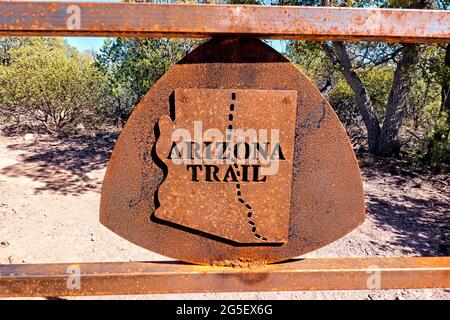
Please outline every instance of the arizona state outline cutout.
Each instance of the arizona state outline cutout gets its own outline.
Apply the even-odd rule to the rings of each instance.
[[[282,244],[287,242],[290,205],[296,102],[296,90],[181,89],[176,89],[175,94],[175,122],[171,121],[170,117],[164,115],[159,121],[160,136],[156,145],[157,156],[167,165],[168,173],[158,190],[159,207],[155,213],[158,218],[241,243],[278,243]]]

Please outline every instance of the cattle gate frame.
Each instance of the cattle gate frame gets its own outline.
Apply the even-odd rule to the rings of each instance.
[[[243,36],[267,39],[280,39],[334,41],[373,41],[415,43],[450,43],[450,11],[440,10],[370,9],[318,7],[228,5],[61,2],[0,1],[0,36],[78,36],[206,38],[216,36]],[[0,297],[35,296],[72,296],[237,291],[349,290],[408,288],[450,288],[450,257],[402,257],[396,258],[295,259],[285,262],[249,268],[237,268],[194,265],[176,261],[152,262],[136,262],[0,265]],[[80,287],[68,285],[74,275],[79,270],[82,283]],[[379,273],[381,281],[377,286],[370,286],[370,276]]]

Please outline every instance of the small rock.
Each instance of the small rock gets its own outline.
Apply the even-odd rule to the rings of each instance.
[[[413,183],[412,188],[421,188],[422,184],[422,180],[419,178],[415,178],[413,179],[412,180]]]
[[[23,138],[26,142],[27,141],[34,140],[34,135],[31,133],[26,133]]]
[[[0,247],[5,247],[9,246],[10,243],[7,241],[1,241],[0,243]]]

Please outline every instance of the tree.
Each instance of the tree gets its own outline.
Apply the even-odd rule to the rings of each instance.
[[[339,64],[343,74],[356,96],[356,104],[364,120],[368,133],[369,151],[375,155],[388,156],[399,154],[401,145],[399,140],[399,136],[404,114],[404,109],[411,84],[412,74],[419,59],[419,46],[414,44],[409,44],[403,45],[388,58],[392,60],[399,55],[399,60],[394,60],[397,65],[388,99],[383,123],[380,126],[380,122],[374,110],[373,104],[366,88],[357,74],[354,70],[345,45],[343,42],[333,42],[332,46],[324,42],[323,47],[330,59],[335,65]],[[429,8],[431,5],[431,1],[406,1],[412,4],[408,7],[419,8]],[[331,3],[327,0],[323,0],[324,6]]]
[[[126,121],[134,108],[153,84],[163,75],[168,68],[182,58],[195,47],[198,42],[193,40],[169,39],[148,39],[118,38],[113,40],[107,39],[96,58],[98,68],[104,72],[108,80],[107,84],[111,100],[112,113],[115,115],[119,128]]]
[[[0,37],[0,65],[6,66],[10,65],[11,61],[11,51],[15,48],[23,46],[31,43],[32,42],[31,38],[23,37]]]
[[[450,163],[450,112],[450,45],[446,45],[442,51],[444,51],[444,59],[433,59],[427,66],[431,74],[435,77],[437,82],[441,85],[441,101],[438,113],[437,118],[432,128],[427,146],[427,152],[424,159],[430,161],[435,166],[442,162]]]
[[[71,128],[81,123],[92,123],[97,111],[103,107],[105,95],[104,84],[105,80],[95,67],[92,59],[89,55],[81,53],[66,44],[62,39],[46,38],[32,38],[23,44],[11,48],[8,53],[7,63],[0,67],[0,103],[7,109],[2,112],[7,111],[24,114],[29,118],[42,124],[48,132],[58,134],[67,128]]]
[[[413,44],[390,44],[360,43],[354,44],[335,41],[333,42],[323,42],[321,46],[326,55],[335,67],[339,70],[354,93],[356,106],[360,113],[366,127],[369,147],[369,152],[375,155],[390,157],[399,154],[401,145],[400,140],[400,131],[403,121],[408,97],[421,52],[421,46]],[[358,70],[376,67],[382,64],[386,65],[395,66],[395,69],[390,90],[382,116],[377,112],[368,87],[363,81]],[[388,6],[396,6],[420,9],[426,9],[431,7],[433,1],[425,0],[369,1],[371,0],[352,2],[355,6],[370,6],[374,2]],[[339,1],[321,0],[321,6],[342,5],[349,5],[348,1]]]

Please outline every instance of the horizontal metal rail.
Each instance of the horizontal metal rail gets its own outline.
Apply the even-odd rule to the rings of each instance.
[[[122,37],[209,37],[221,35],[232,35],[279,39],[296,39],[405,42],[450,42],[450,12],[442,10],[367,9],[319,7],[268,6],[222,5],[114,3],[46,2],[6,2],[0,0],[0,35],[21,36],[99,36]]]
[[[168,293],[253,291],[343,290],[410,288],[450,288],[450,257],[414,257],[405,258],[304,259],[252,268],[238,268],[190,265],[179,262],[140,262],[106,263],[52,264],[0,265],[0,297],[30,296],[73,296],[96,295],[145,294]]]

